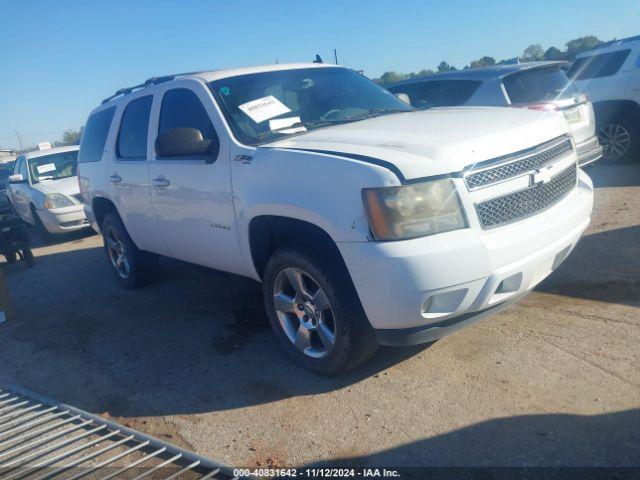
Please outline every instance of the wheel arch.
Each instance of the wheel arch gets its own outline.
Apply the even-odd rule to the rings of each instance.
[[[617,118],[625,118],[634,120],[640,122],[640,105],[634,101],[628,100],[610,100],[606,101],[594,102],[593,106],[596,118],[596,122],[598,126]]]
[[[120,216],[114,203],[110,200],[104,197],[97,196],[92,199],[91,204],[95,221],[100,229],[107,214],[112,213],[116,214],[120,219]]]
[[[293,244],[302,245],[304,249],[312,253],[322,255],[329,259],[337,261],[339,266],[348,271],[341,253],[336,243],[326,230],[315,224],[308,221],[290,217],[277,215],[260,215],[255,217],[250,221],[248,229],[249,237],[249,248],[254,268],[261,279],[266,265],[272,253],[282,246]]]

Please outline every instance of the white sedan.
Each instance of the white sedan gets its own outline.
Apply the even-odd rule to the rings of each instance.
[[[8,196],[16,211],[21,218],[38,229],[44,239],[48,239],[51,234],[58,234],[77,230],[90,226],[87,222],[77,178],[77,164],[78,146],[68,146],[30,152],[19,156],[15,163],[13,174],[8,179]]]

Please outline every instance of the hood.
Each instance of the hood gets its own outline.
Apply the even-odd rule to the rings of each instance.
[[[461,171],[464,167],[536,146],[566,133],[568,126],[562,118],[552,113],[502,107],[450,107],[386,115],[366,120],[320,129],[269,144],[269,147],[328,151],[370,157],[392,163],[408,179],[424,177]]]
[[[77,175],[70,177],[49,181],[43,181],[32,185],[32,188],[45,194],[54,193],[60,193],[69,196],[76,195],[80,193]]]

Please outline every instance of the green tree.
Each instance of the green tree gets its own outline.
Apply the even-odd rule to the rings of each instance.
[[[592,35],[586,36],[577,38],[569,41],[566,45],[567,48],[566,53],[566,60],[575,60],[575,57],[579,54],[586,51],[591,50],[603,44],[603,42],[596,37]]]
[[[550,60],[548,61],[559,60],[563,60],[564,58],[564,53],[560,50],[557,48],[552,46],[545,51],[544,56],[544,60]]]
[[[456,69],[455,67],[451,66],[445,61],[444,60],[438,65],[437,70],[437,71],[442,73],[443,72],[455,71]]]
[[[472,61],[470,65],[470,68],[478,68],[482,67],[495,65],[496,63],[495,59],[492,57],[487,56],[483,56],[483,57],[477,60]]]
[[[79,130],[69,129],[65,130],[63,134],[62,139],[59,141],[54,142],[54,146],[62,146],[75,145],[79,144],[80,139],[82,131],[82,126]]]
[[[408,75],[398,73],[394,71],[387,71],[382,74],[380,78],[374,79],[374,82],[382,86],[389,85],[402,80],[408,78]]]
[[[532,44],[525,49],[523,53],[523,60],[528,61],[538,61],[543,59],[545,52],[543,48],[540,44]]]

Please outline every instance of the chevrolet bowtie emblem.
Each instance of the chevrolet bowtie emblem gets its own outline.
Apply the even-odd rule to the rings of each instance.
[[[552,180],[552,174],[550,168],[544,168],[537,171],[531,175],[531,185],[535,185],[540,183],[545,184]]]

